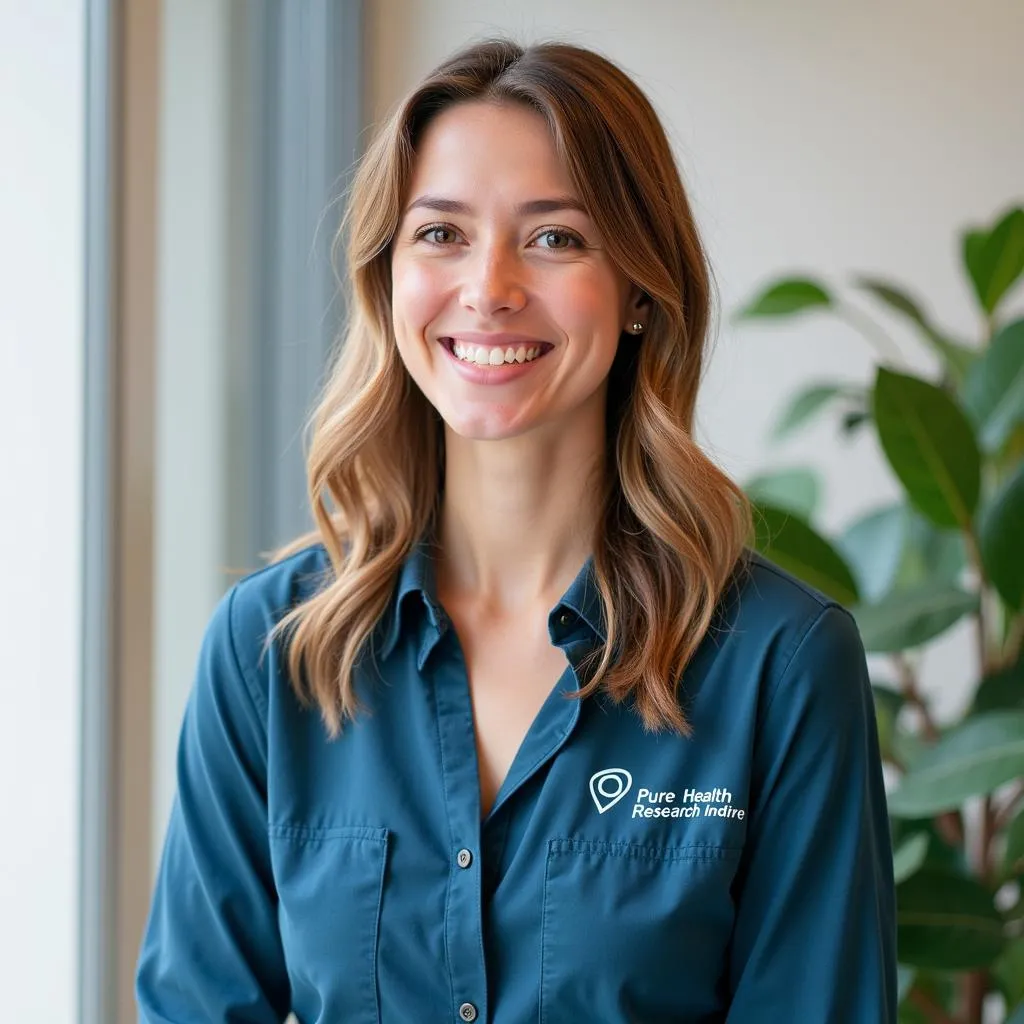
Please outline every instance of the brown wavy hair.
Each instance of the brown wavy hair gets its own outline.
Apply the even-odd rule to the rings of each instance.
[[[435,527],[443,483],[443,429],[439,417],[412,381],[400,359],[391,321],[391,242],[398,227],[420,138],[431,119],[453,104],[469,101],[522,104],[543,116],[570,178],[620,271],[652,299],[643,340],[621,345],[609,378],[606,463],[601,510],[591,550],[608,633],[605,645],[594,652],[577,698],[602,689],[617,701],[631,700],[647,728],[690,733],[677,691],[682,674],[712,622],[716,605],[752,539],[751,509],[741,489],[709,460],[691,434],[709,333],[712,275],[664,128],[643,92],[621,69],[593,51],[557,42],[526,46],[499,38],[470,45],[441,64],[401,103],[373,140],[358,168],[337,240],[346,252],[350,315],[340,351],[311,422],[308,468],[309,495],[318,530],[279,552],[280,557],[319,539],[329,554],[333,570],[324,587],[281,619],[273,636],[286,635],[288,668],[298,696],[308,706],[316,704],[332,737],[359,711],[352,675],[388,605],[401,565],[416,543]]]

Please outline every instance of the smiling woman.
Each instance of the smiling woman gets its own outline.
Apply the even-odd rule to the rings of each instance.
[[[313,422],[308,486],[319,529],[230,591],[210,624],[180,742],[178,793],[137,978],[144,1021],[279,1020],[291,1008],[304,1024],[315,1021],[670,1022],[878,1024],[896,1019],[892,868],[879,757],[863,647],[847,612],[749,550],[750,510],[740,489],[701,452],[691,433],[709,323],[709,269],[664,131],[644,95],[616,65],[580,47],[478,43],[441,64],[398,108],[360,164],[346,223],[353,317]]]

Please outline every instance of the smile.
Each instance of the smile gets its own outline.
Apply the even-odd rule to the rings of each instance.
[[[534,343],[505,346],[495,345],[476,345],[448,337],[438,339],[458,361],[484,367],[496,367],[504,365],[529,363],[543,356],[552,347],[546,343],[532,342]]]

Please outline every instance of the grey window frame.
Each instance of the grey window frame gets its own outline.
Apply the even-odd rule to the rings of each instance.
[[[244,98],[237,142],[252,173],[229,216],[248,226],[246,257],[231,280],[238,316],[231,354],[239,427],[228,441],[244,484],[237,502],[245,506],[228,550],[236,564],[256,566],[262,553],[305,529],[311,523],[306,506],[302,429],[344,316],[329,256],[339,209],[359,154],[363,125],[363,0],[226,0],[240,29],[236,44]],[[118,948],[118,910],[132,898],[119,867],[126,830],[118,775],[150,767],[122,763],[126,747],[119,733],[119,629],[126,601],[153,597],[121,593],[118,569],[119,473],[118,455],[120,342],[117,323],[118,253],[118,122],[123,9],[118,0],[86,0],[85,165],[84,480],[79,818],[78,1020],[83,1024],[129,1024],[118,1011],[118,994],[133,977],[137,950]],[[151,753],[152,741],[131,744],[136,756]],[[132,686],[152,685],[152,680],[132,679]],[[131,855],[149,858],[149,849]]]

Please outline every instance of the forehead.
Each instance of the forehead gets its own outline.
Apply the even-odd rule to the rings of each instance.
[[[413,165],[409,193],[413,197],[424,191],[441,192],[454,198],[463,198],[465,193],[503,195],[541,189],[554,190],[567,195],[575,195],[570,178],[559,156],[546,121],[540,113],[521,104],[473,101],[456,104],[444,110],[429,123],[419,142]]]

